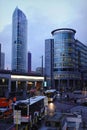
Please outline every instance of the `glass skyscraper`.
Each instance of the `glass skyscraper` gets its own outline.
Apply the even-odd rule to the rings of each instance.
[[[52,86],[52,87],[56,86],[54,87],[58,90],[61,90],[68,91],[68,90],[72,91],[76,89],[82,89],[82,87],[86,86],[87,84],[87,77],[86,79],[87,71],[87,46],[86,46],[79,41],[75,39],[75,35],[76,31],[74,29],[66,28],[60,28],[62,29],[58,29],[54,30],[51,32],[53,36],[53,45],[51,49],[50,45],[51,47],[51,41],[49,41],[49,46],[47,46],[45,48],[45,57],[46,55],[45,59],[46,75],[50,74],[49,75],[50,78],[51,74],[53,75],[52,78],[53,83]],[[50,54],[49,51],[48,51],[50,48]],[[50,66],[52,67],[50,70]],[[44,43],[47,45],[46,42]],[[52,63],[50,62],[53,61]],[[49,55],[47,54],[49,53]],[[85,85],[84,84],[85,82]]]
[[[12,71],[21,72],[27,72],[27,20],[25,15],[20,9],[16,8],[13,13],[12,22]]]
[[[28,52],[28,73],[31,72],[31,52]]]
[[[54,47],[54,39],[46,39],[45,42],[45,75],[47,83],[47,84],[49,87],[50,88],[52,86],[53,82],[53,53],[54,49],[53,51]]]

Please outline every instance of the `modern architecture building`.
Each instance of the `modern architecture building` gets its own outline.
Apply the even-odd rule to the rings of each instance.
[[[5,53],[1,52],[1,70],[4,70],[5,68]]]
[[[2,51],[1,53],[1,42],[0,44],[0,70],[4,70],[5,66],[5,55]]]
[[[46,39],[45,42],[45,76],[47,83],[47,84],[49,87],[53,86],[53,58],[54,60],[53,56],[54,54],[53,53],[54,49],[53,51],[54,47],[54,39]]]
[[[51,49],[49,54],[49,58],[47,55],[48,55],[48,51],[46,50],[50,49],[51,43],[50,41],[49,44],[50,46],[45,47],[45,59],[46,75],[50,74],[48,75],[52,76],[50,75],[53,74],[53,79],[52,77],[53,82],[52,86],[56,86],[54,87],[58,90],[64,91],[68,91],[68,90],[72,91],[76,89],[82,89],[82,87],[85,87],[87,83],[87,50],[87,46],[86,46],[79,41],[75,39],[75,35],[76,31],[74,29],[66,28],[60,28],[62,29],[58,29],[54,30],[51,32],[53,36],[54,41],[53,44],[54,44]],[[50,66],[52,66],[52,69],[49,69],[49,67]],[[51,62],[47,62],[49,61],[53,61],[53,63]],[[46,42],[45,43],[47,46]],[[50,55],[52,54],[53,56]],[[49,71],[48,73],[48,69]]]
[[[28,52],[28,73],[31,72],[31,54],[32,53]]]
[[[12,71],[19,72],[27,72],[27,20],[25,15],[17,6],[13,13],[12,22]]]
[[[78,66],[78,70],[81,74],[81,78],[83,89],[86,89],[87,91],[87,46],[80,42],[81,41],[75,40],[76,45],[76,49],[78,60],[77,59]]]
[[[42,75],[43,77],[45,69],[44,66],[43,62],[44,64],[44,59],[43,55],[39,58],[41,58],[41,66],[37,67],[36,69],[36,73],[38,73]]]
[[[43,67],[44,68],[40,67],[37,67],[36,69],[36,73],[40,74],[44,76],[45,72],[45,68]],[[42,72],[43,72],[43,73],[42,74]]]

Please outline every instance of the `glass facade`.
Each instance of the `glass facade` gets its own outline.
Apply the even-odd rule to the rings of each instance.
[[[74,90],[79,83],[80,86],[80,83],[81,75],[78,70],[78,56],[76,51],[75,36],[76,31],[72,29],[66,28],[61,28],[63,29],[59,29],[52,31],[52,34],[54,38],[54,63],[53,72],[55,84],[56,89],[64,91],[69,90]]]
[[[75,61],[75,44],[73,44],[74,42],[74,32],[70,30],[71,31],[67,30],[60,30],[58,31],[53,33],[54,37],[54,70],[55,72],[59,71],[63,71],[65,70],[70,71],[75,69],[75,63],[74,65]]]
[[[86,46],[79,41],[77,40],[75,41],[76,43],[76,49],[78,60],[77,59],[78,67],[78,71],[83,72],[85,72],[87,69],[87,46]]]
[[[51,87],[53,84],[53,52],[54,44],[54,40],[52,39],[46,39],[45,42],[45,72],[47,84],[47,86]]]
[[[22,11],[20,9],[16,8],[13,14],[12,21],[12,71],[23,72],[27,72],[27,21],[26,17]]]
[[[87,91],[87,46],[81,43],[81,42],[77,40],[75,41],[76,43],[76,49],[77,55],[78,59],[77,57],[78,61],[77,59],[78,67],[78,71],[81,73],[82,79],[83,86],[82,84],[84,90],[84,87]]]
[[[66,28],[60,28],[62,29],[57,29],[52,31],[51,33],[52,33],[54,40],[53,38],[52,47],[51,45],[51,41],[49,39],[45,41],[45,65],[46,75],[50,80],[50,76],[52,81],[52,86],[56,86],[54,87],[58,90],[65,91],[73,91],[77,89],[77,90],[82,89],[87,86],[87,46],[86,46],[79,41],[75,39],[75,35],[76,31],[72,29]],[[52,74],[52,78],[51,76]]]
[[[74,83],[73,80],[75,78],[80,78],[77,76],[79,76],[76,72],[76,65],[75,61],[76,59],[75,55],[76,57],[75,50],[75,38],[74,38],[76,31],[71,29],[63,28],[64,29],[59,29],[52,31],[52,35],[54,36],[54,63],[53,72],[55,83],[55,84],[56,89],[60,90],[64,90],[67,89],[72,88]]]
[[[31,72],[31,52],[28,52],[28,72]]]

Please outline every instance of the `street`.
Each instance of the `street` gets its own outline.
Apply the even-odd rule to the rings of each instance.
[[[53,103],[49,103],[48,108],[48,113],[51,109],[51,111],[64,113],[71,112],[80,112],[82,115],[83,120],[86,124],[87,120],[87,115],[86,117],[87,113],[86,115],[87,111],[87,107],[78,105],[79,104],[72,102],[70,99],[69,101],[65,99],[64,98],[64,94],[61,100],[61,98],[57,98]],[[24,130],[28,129],[27,130],[29,129],[26,127],[26,125],[23,126],[22,124],[19,128],[21,129],[16,128],[18,127],[14,127],[13,121],[12,117],[8,119],[6,119],[0,120],[0,130],[21,130],[19,129]],[[40,123],[37,129],[38,130],[47,130],[47,126],[46,128],[45,124],[44,120],[41,121],[41,125],[40,127]],[[56,130],[56,127],[55,129],[51,127],[51,129],[49,130],[53,129],[51,130]]]

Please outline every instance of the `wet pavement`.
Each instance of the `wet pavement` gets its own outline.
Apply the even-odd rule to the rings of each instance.
[[[71,95],[70,100],[66,100],[65,97],[65,93],[64,95],[63,93],[62,98],[57,98],[55,102],[54,103],[55,107],[55,111],[58,112],[78,112],[82,115],[83,123],[82,125],[81,123],[81,128],[78,130],[87,130],[87,107],[85,106],[80,105],[74,102],[75,101],[71,99],[74,97],[76,98],[77,97],[81,97],[81,95],[79,96],[80,95],[75,95],[75,96],[72,94],[69,94],[69,97]],[[2,121],[0,121],[0,130],[12,130],[11,127],[13,127],[13,123],[11,122],[12,123],[8,122],[7,122],[4,120]],[[48,127],[45,125],[45,121],[43,120],[42,119],[42,124],[40,128],[36,129],[39,130],[59,130],[57,128],[53,127]]]

